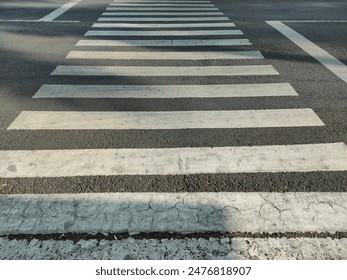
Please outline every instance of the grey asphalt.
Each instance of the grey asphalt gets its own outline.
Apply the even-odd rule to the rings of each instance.
[[[79,21],[75,23],[0,22],[0,150],[115,148],[159,148],[304,144],[338,142],[347,142],[347,88],[345,83],[265,22],[267,20],[347,20],[347,4],[342,1],[212,1],[244,34],[254,45],[247,47],[200,47],[195,50],[260,50],[266,61],[255,61],[251,64],[272,64],[281,75],[274,77],[169,77],[164,78],[132,77],[68,77],[49,76],[57,65],[132,65],[128,62],[81,60],[66,59],[67,52],[78,49],[75,45],[92,26],[111,2],[85,0],[58,18],[58,20]],[[270,108],[312,108],[325,124],[325,127],[279,128],[160,130],[159,131],[135,130],[113,131],[108,130],[60,131],[7,131],[6,129],[22,110],[129,111],[237,110]],[[252,191],[347,191],[347,172],[310,172],[299,173],[213,174],[174,176],[102,176],[63,178],[0,179],[0,193],[56,193],[79,192],[155,192]],[[42,84],[189,84],[254,83],[258,82],[289,82],[300,96],[288,97],[231,98],[153,100],[135,99],[58,99],[31,99]],[[347,64],[347,23],[288,23],[288,25],[342,61]],[[0,19],[39,19],[66,2],[32,2],[0,1]],[[209,61],[191,62],[162,60],[150,65],[240,65],[250,63],[242,61]],[[133,61],[133,65],[148,65],[147,61]],[[183,51],[188,48],[175,48]],[[123,51],[128,48],[116,48]]]

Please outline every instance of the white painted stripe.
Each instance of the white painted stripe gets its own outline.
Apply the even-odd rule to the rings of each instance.
[[[326,144],[318,144],[230,147],[221,147],[142,149],[91,149],[69,150],[0,150],[0,178],[16,178],[90,176],[147,175],[166,175],[232,173],[293,172],[330,171],[347,171],[347,147],[345,143],[330,143]],[[262,208],[248,207],[252,212],[251,226],[256,230],[254,212]],[[262,199],[265,209],[273,209],[276,217],[281,216],[273,205],[265,203]],[[346,213],[343,218],[339,218],[339,224],[346,221]],[[295,200],[295,208],[299,205],[301,201]],[[329,205],[325,205],[327,209],[336,212]],[[337,205],[337,209],[343,208]],[[314,208],[308,207],[314,212]],[[0,208],[5,206],[1,203]]]
[[[80,2],[81,1],[74,1],[67,3],[62,6],[44,17],[40,18],[39,21],[45,21],[43,22],[49,21],[53,21],[53,20],[61,15]]]
[[[187,1],[183,0],[179,1],[163,0],[165,1],[160,0],[142,1],[134,1],[130,0],[128,1],[112,1],[115,3],[147,3],[179,3],[211,3],[211,1]]]
[[[200,21],[204,22],[211,21],[227,21],[230,19],[226,17],[177,17],[173,18],[161,17],[129,17],[103,17],[98,19],[99,22],[196,22]]]
[[[146,3],[142,2],[142,3],[117,3],[111,3],[110,6],[113,7],[125,7],[129,8],[138,7],[214,7],[214,4],[208,3],[209,4],[199,3],[154,3]]]
[[[233,35],[244,35],[240,30],[169,30],[151,31],[147,31],[142,30],[136,31],[114,31],[93,30],[85,32],[84,36],[142,36],[140,37],[147,36],[210,36]]]
[[[159,28],[163,29],[168,28],[185,28],[212,27],[235,27],[234,23],[228,22],[222,23],[97,23],[93,24],[92,28],[134,28],[138,29],[147,28]],[[143,31],[138,31],[141,32]]]
[[[206,60],[211,59],[215,60],[228,59],[262,59],[264,58],[259,51],[224,51],[182,52],[133,52],[127,51],[123,52],[107,51],[71,51],[66,58],[83,59],[95,59],[118,60]]]
[[[167,76],[171,77],[176,76],[232,76],[255,75],[278,75],[279,73],[270,65],[261,65],[239,66],[178,66],[174,67],[138,66],[80,66],[58,65],[51,75],[62,75],[85,76],[144,76],[148,77],[155,76]]]
[[[185,46],[230,46],[251,45],[248,39],[187,39],[185,40],[179,39],[175,40],[80,40],[75,46],[107,46],[120,47],[124,46],[131,47],[148,46],[159,47],[164,46],[168,47]]]
[[[7,130],[45,130],[49,129],[54,130],[65,130],[114,129],[118,130],[127,129],[186,129],[209,128],[246,128],[269,127],[290,127],[313,126],[324,126],[324,124],[311,109],[272,109],[268,110],[249,110],[227,111],[197,111],[131,112],[93,112],[49,111],[23,111],[12,123]]]
[[[1,20],[0,18],[0,22],[15,22],[22,23],[20,22],[27,23],[72,23],[81,22],[79,21],[73,21],[65,20],[67,21],[61,20],[48,21],[34,20],[21,20],[17,19]]]
[[[81,193],[59,194],[22,194],[0,195],[0,235],[16,234],[81,233],[153,232],[242,232],[260,233],[267,232],[325,232],[334,233],[347,231],[347,193],[343,192],[238,192],[152,193],[147,192],[139,193]],[[72,159],[76,164],[75,169],[82,164],[86,157],[90,158],[90,164],[96,164],[99,157],[92,163],[92,154],[84,153],[80,163],[78,157],[72,158],[74,152],[77,156],[82,152],[73,151],[13,151],[11,155],[18,160],[23,159],[27,165],[31,161],[43,166],[43,163],[49,163],[49,168],[53,165],[62,165],[63,171],[57,170],[60,175],[65,170],[71,173],[69,167],[63,165],[63,156],[67,154],[67,162],[70,166]],[[307,145],[295,146],[300,151],[292,153],[295,148],[274,146],[276,148],[290,151],[292,155],[274,154],[276,160],[293,156],[300,158],[298,152],[303,151],[304,157],[311,158],[308,153],[311,149],[316,153],[323,153],[327,160],[332,159],[337,162],[339,158],[338,154],[331,156],[325,146],[333,145],[335,153],[342,150],[346,155],[346,145],[338,144]],[[114,150],[104,150],[97,155],[106,154],[112,161],[100,160],[108,166],[114,161],[114,157],[110,158],[111,154],[115,156]],[[48,154],[50,158],[42,158],[43,162],[38,162],[39,157]],[[43,175],[49,173],[47,167],[42,168]],[[23,165],[19,160],[19,168]],[[59,152],[63,153],[60,157]]]
[[[223,16],[225,15],[221,12],[186,12],[182,13],[172,12],[105,12],[101,15],[106,16],[155,16],[203,16],[216,16],[218,15]]]
[[[276,29],[280,32],[299,47],[318,61],[332,72],[337,76],[347,83],[347,66],[333,56],[328,53],[307,39],[303,36],[287,26],[279,21],[267,21],[267,23]]]
[[[123,8],[119,7],[119,8],[114,7],[110,7],[105,9],[107,10],[105,11],[120,11],[124,12],[131,11],[172,11],[180,12],[193,11],[219,11],[219,9],[217,8],[210,8],[212,7],[206,8],[198,8],[200,7],[192,8],[186,8],[188,7],[183,8],[179,8],[161,7],[163,8],[155,7],[150,7],[138,8],[134,7],[128,8]]]
[[[343,23],[347,22],[347,20],[283,20],[280,22],[289,22],[306,23]]]
[[[206,258],[222,260],[247,260],[251,259],[264,260],[281,260],[281,262],[267,262],[271,270],[272,279],[289,279],[283,277],[283,271],[288,271],[288,264],[302,266],[306,269],[300,269],[300,279],[341,279],[341,273],[346,269],[343,261],[332,262],[331,260],[347,260],[347,238],[311,238],[307,237],[277,238],[232,238],[228,237],[190,238],[179,239],[173,238],[139,239],[132,237],[116,240],[106,240],[107,236],[101,241],[94,239],[73,241],[65,238],[56,240],[36,239],[29,241],[25,239],[9,237],[0,237],[0,259],[7,260],[46,260],[123,260],[129,255],[138,261],[143,260],[165,260],[170,261],[174,259],[187,260],[198,260],[199,267],[210,267],[211,261]],[[27,262],[19,261],[22,269],[14,271],[10,265],[2,266],[2,276],[10,275],[19,279],[27,278],[28,271],[42,271],[42,262]],[[50,271],[56,271],[58,262],[45,262],[45,270]],[[64,279],[75,278],[68,269],[63,272],[59,272],[59,276]],[[309,260],[305,263],[293,262],[285,262],[282,260]],[[291,271],[298,270],[291,266]],[[136,219],[143,221],[140,217],[136,216]],[[272,265],[276,265],[276,270],[273,269]],[[27,205],[22,205],[25,210]],[[210,217],[204,216],[204,220]],[[255,265],[259,263],[251,261]],[[133,260],[130,264],[135,264]],[[264,262],[260,265],[264,266]]]
[[[243,84],[213,85],[57,85],[43,85],[32,98],[207,98],[230,97],[252,97],[275,96],[297,96],[296,91],[287,83],[268,83],[264,84]]]

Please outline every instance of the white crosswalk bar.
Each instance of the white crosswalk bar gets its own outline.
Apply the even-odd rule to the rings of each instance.
[[[152,47],[161,47],[166,46],[166,47],[189,46],[187,47],[196,46],[247,46],[252,45],[248,39],[176,39],[172,40],[80,40],[75,46],[98,46],[121,47],[141,47],[145,46]]]
[[[150,28],[159,28],[163,29],[170,28],[193,28],[226,27],[235,27],[234,23],[228,22],[220,22],[218,23],[96,23],[92,25],[92,28],[133,28],[137,29]]]
[[[324,126],[324,124],[311,109],[270,109],[268,110],[249,110],[227,111],[189,111],[129,112],[93,112],[49,111],[24,111],[16,118],[8,128],[8,130],[41,130],[46,129],[57,130],[65,130],[114,129],[118,130],[127,129],[191,129],[214,128],[247,128],[270,127],[290,127],[313,126]]]
[[[135,7],[126,8],[120,7],[118,8],[114,7],[113,7],[106,8],[106,11],[117,11],[121,12],[136,11],[173,11],[178,12],[195,11],[219,11],[219,9],[217,8],[208,7],[208,8],[199,7],[191,8],[183,7],[185,8],[165,7],[143,7],[139,8]]]
[[[169,0],[160,0],[142,1],[131,0],[127,1],[119,1],[115,0],[114,3],[140,3],[138,4],[145,3],[194,3],[211,3],[211,1],[189,1],[183,0],[179,1]]]
[[[232,35],[244,35],[240,30],[182,30],[178,31],[174,30],[156,31],[142,31],[144,30],[136,31],[114,31],[92,30],[86,32],[83,36],[142,36],[140,37],[147,36],[157,36],[155,37],[162,36],[166,37],[173,36],[211,36]]]
[[[196,22],[203,21],[201,22],[218,21],[227,21],[230,19],[226,17],[177,17],[173,18],[163,17],[114,17],[102,17],[98,19],[98,22]]]
[[[192,52],[136,52],[94,51],[71,51],[66,58],[81,59],[92,59],[115,60],[210,60],[233,59],[231,60],[240,59],[262,59],[264,58],[259,51],[224,51],[216,52],[218,51]]]
[[[106,16],[155,16],[174,16],[178,17],[187,16],[216,16],[218,15],[223,16],[225,15],[221,12],[186,12],[182,13],[172,12],[105,12],[101,15]]]
[[[347,231],[347,194],[343,192],[287,192],[283,193],[269,192],[210,192],[178,193],[121,193],[83,193],[61,194],[22,194],[0,195],[0,235],[21,234],[76,233],[99,233],[140,232],[245,232],[257,233],[270,232],[325,232],[334,233]]]
[[[177,66],[168,67],[160,66],[162,67],[150,66],[80,66],[58,65],[51,75],[60,75],[83,76],[144,76],[148,77],[155,76],[166,76],[170,77],[177,76],[233,76],[268,75],[278,75],[279,73],[270,65],[231,66]]]
[[[347,147],[345,143],[329,143],[327,144],[280,145],[275,146],[231,147],[174,148],[150,149],[91,149],[69,150],[0,150],[0,178],[62,177],[83,176],[142,175],[162,175],[230,173],[287,172],[334,171],[347,171]],[[252,219],[253,230],[255,218],[253,214]],[[340,224],[347,219],[339,219]],[[269,208],[275,208],[269,204]],[[278,217],[278,209],[275,216]]]
[[[231,97],[255,97],[278,96],[296,96],[298,95],[289,83],[266,83],[262,84],[254,84],[202,85],[65,85],[53,85],[47,84],[42,86],[32,98],[208,98]]]
[[[111,3],[110,6],[113,7],[128,7],[132,8],[135,7],[214,7],[214,4],[208,3],[209,4],[199,3],[183,3],[185,4],[179,3],[127,3]]]

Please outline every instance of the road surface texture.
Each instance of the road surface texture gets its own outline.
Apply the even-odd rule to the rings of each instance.
[[[347,4],[342,0],[336,1],[144,0],[8,1],[0,0],[0,204],[0,259],[347,259],[347,17]]]

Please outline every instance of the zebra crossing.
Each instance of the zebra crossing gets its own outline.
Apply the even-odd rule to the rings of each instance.
[[[57,65],[50,75],[63,78],[86,77],[131,77],[156,78],[165,77],[173,79],[179,77],[279,77],[280,73],[272,66],[233,23],[209,1],[119,1],[115,0],[77,43],[76,48],[67,54],[68,65]],[[188,142],[186,147],[168,148],[25,150],[0,150],[0,178],[47,178],[87,176],[158,175],[162,176],[173,175],[297,172],[347,171],[347,147],[345,143],[309,143],[278,145],[223,147],[191,147]],[[13,131],[56,130],[148,130],[233,129],[324,127],[324,121],[310,108],[262,109],[229,110],[137,111],[22,111],[6,129]],[[101,98],[114,99],[157,99],[230,98],[279,97],[300,98],[290,83],[276,82],[269,83],[264,79],[264,83],[194,84],[157,84],[153,83],[133,84],[44,84],[32,97],[36,99],[87,99],[93,100]],[[332,232],[347,230],[345,223],[329,225],[329,221],[323,221],[324,227],[309,227],[313,231],[326,230]],[[223,64],[197,66],[187,65],[181,62],[195,63],[199,61],[242,61],[243,65]],[[312,204],[330,201],[331,193],[322,193],[317,200],[315,194],[302,195],[303,199],[311,199]],[[221,226],[213,231],[241,231],[235,226]],[[347,208],[345,199],[337,202],[344,206],[333,208],[342,215]],[[254,208],[254,194],[241,194],[250,199],[249,206]],[[146,228],[150,231],[169,231],[164,227]],[[275,195],[271,203],[276,209],[276,203],[283,198]],[[237,223],[251,226],[250,221],[242,220],[241,214]],[[140,211],[132,214],[139,222],[142,215]],[[260,225],[254,232],[262,232],[269,229]],[[49,201],[62,200],[59,196],[50,195]],[[289,228],[279,227],[272,231],[286,232]],[[65,225],[61,222],[54,232],[60,232]],[[216,50],[198,50],[203,47],[216,47]],[[157,194],[166,197],[168,201],[174,198],[168,194]],[[11,199],[11,195],[0,198],[4,202]],[[300,231],[309,230],[303,226],[294,229]],[[14,221],[5,219],[4,224],[10,225]],[[218,50],[223,45],[231,50]],[[108,61],[108,65],[95,65],[95,61],[101,64]],[[149,200],[156,203],[156,194]],[[185,232],[198,230],[187,227]],[[248,50],[232,49],[240,46]],[[164,62],[159,66],[155,65],[156,61]],[[198,206],[207,207],[205,201]],[[131,230],[125,226],[121,231]],[[149,64],[145,66],[140,61],[145,61]],[[111,65],[121,61],[122,65]],[[22,232],[15,226],[17,234]],[[184,50],[174,49],[183,46]],[[301,213],[306,211],[302,206]],[[296,216],[300,221],[300,213]],[[136,49],[150,47],[144,50]],[[212,193],[205,194],[212,197]]]

